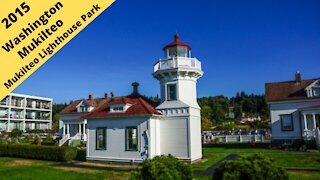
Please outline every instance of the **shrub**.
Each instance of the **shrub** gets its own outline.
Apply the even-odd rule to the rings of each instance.
[[[20,139],[19,143],[24,144],[31,144],[35,141],[34,140],[32,137],[28,136],[29,137],[26,137],[22,139]]]
[[[170,155],[166,156],[158,156],[154,157],[152,160],[145,160],[142,165],[141,169],[131,174],[131,179],[144,179],[142,180],[149,179],[147,180],[156,179],[177,180],[188,180],[193,178],[192,168],[191,165],[180,161],[174,157]]]
[[[35,159],[49,160],[58,161],[68,161],[72,160],[77,156],[77,152],[76,148],[65,147],[51,146],[47,146],[27,145],[0,145],[0,156],[11,157],[17,157]]]
[[[42,145],[55,145],[55,141],[52,137],[49,137],[42,139]]]
[[[41,129],[34,129],[30,130],[27,130],[27,133],[38,134],[46,133],[45,132],[45,131]]]
[[[78,149],[77,152],[77,158],[76,156],[75,160],[82,161],[86,161],[86,150],[84,149]]]
[[[14,129],[12,131],[8,133],[9,137],[13,138],[17,138],[22,136],[23,132],[22,130]]]
[[[226,161],[219,167],[218,167],[213,175],[213,180],[224,180],[228,179],[233,180],[239,179],[254,180],[271,180],[275,179],[280,180],[287,180],[288,176],[284,169],[274,166],[270,159],[262,155],[254,154],[255,155],[244,156],[237,159],[233,161]]]

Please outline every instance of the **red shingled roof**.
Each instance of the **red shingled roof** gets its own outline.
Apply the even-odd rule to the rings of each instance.
[[[274,101],[294,100],[304,99],[309,99],[320,98],[320,97],[310,97],[308,98],[306,92],[305,93],[305,88],[312,84],[313,82],[317,80],[318,79],[308,79],[310,80],[292,81],[282,82],[266,83],[265,85],[266,95],[265,93],[265,98],[267,102]]]
[[[159,115],[162,113],[160,113],[154,108],[159,104],[145,97],[138,94],[133,93],[132,95],[120,97],[115,97],[110,99],[78,100],[75,101],[69,105],[59,113],[62,114],[83,114],[83,118],[109,117],[120,116],[146,115],[150,115],[155,114]],[[77,106],[83,101],[84,101],[89,104],[96,108],[91,112],[83,113],[78,113],[77,110]],[[131,106],[125,112],[113,113],[115,112],[110,112],[110,105],[115,105],[118,104],[130,104]]]
[[[175,40],[163,48],[164,49],[166,49],[170,47],[180,46],[187,47],[190,51],[191,49],[191,47],[187,44],[186,44],[179,40],[179,34],[175,34],[174,39],[175,37]]]
[[[74,101],[59,113],[62,114],[71,114],[80,113],[78,112],[77,111],[77,106],[83,101],[87,103],[88,105],[96,108],[100,106],[106,102],[106,99],[86,99],[88,100],[82,99],[84,100],[76,100]],[[86,114],[84,111],[82,114]]]
[[[101,107],[96,109],[90,113],[84,116],[84,118],[91,118],[116,117],[121,116],[121,117],[125,116],[144,115],[153,115],[151,114],[162,115],[155,108],[155,107],[148,103],[143,96],[137,95],[136,96],[130,95],[131,96],[121,97],[116,97],[105,102]],[[131,106],[124,112],[110,112],[110,105],[114,105],[117,104],[130,104]]]

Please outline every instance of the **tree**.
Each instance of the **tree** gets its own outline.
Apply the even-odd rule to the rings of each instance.
[[[53,124],[52,129],[54,132],[58,132],[59,130],[59,123],[60,119],[58,115],[56,113],[53,117]]]
[[[201,116],[201,129],[202,131],[211,130],[211,128],[213,125],[213,124],[208,118],[203,116],[202,118]]]
[[[288,175],[284,169],[275,166],[272,160],[267,157],[257,154],[252,155],[244,156],[232,161],[225,161],[222,165],[218,167],[213,175],[213,179],[218,180],[236,180],[240,179],[251,180],[271,180],[275,179],[280,180],[288,180]]]
[[[211,119],[212,115],[212,110],[210,106],[206,105],[207,106],[203,106],[201,109],[201,116],[207,118],[207,119]]]
[[[59,113],[65,108],[68,106],[65,102],[64,104],[54,104],[52,108],[52,114],[53,120],[52,118],[53,123],[52,130],[53,128],[54,132],[58,132],[59,128],[59,118],[58,113]],[[71,101],[70,103],[72,103]]]

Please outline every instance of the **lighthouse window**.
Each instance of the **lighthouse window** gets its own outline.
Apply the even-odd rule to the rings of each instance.
[[[168,101],[172,101],[177,100],[176,85],[177,84],[168,84],[167,87],[167,99]]]
[[[188,57],[188,52],[187,48],[178,47],[178,56],[181,57]]]

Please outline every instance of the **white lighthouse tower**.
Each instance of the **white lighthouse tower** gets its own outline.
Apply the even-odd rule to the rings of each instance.
[[[173,42],[164,47],[165,58],[158,61],[154,66],[154,71],[153,76],[160,81],[161,102],[157,109],[162,112],[164,118],[159,125],[161,128],[159,134],[161,146],[159,150],[161,154],[171,154],[177,157],[191,162],[200,159],[202,156],[201,141],[201,121],[200,108],[197,102],[196,84],[198,79],[204,74],[201,68],[201,62],[197,59],[191,56],[191,47],[179,40],[179,36],[177,33]]]

